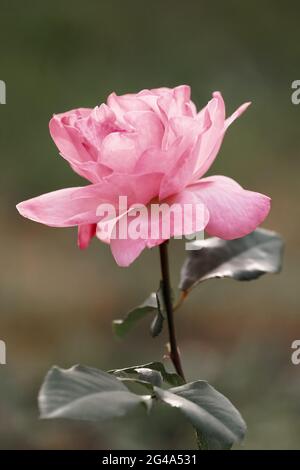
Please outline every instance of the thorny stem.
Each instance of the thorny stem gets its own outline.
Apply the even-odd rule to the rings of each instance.
[[[170,278],[168,256],[168,240],[159,246],[160,253],[160,257],[162,280],[162,284],[163,294],[167,316],[168,329],[169,333],[170,349],[170,358],[172,361],[176,371],[182,378],[185,382],[185,378],[177,345],[175,326],[173,312],[171,293]]]

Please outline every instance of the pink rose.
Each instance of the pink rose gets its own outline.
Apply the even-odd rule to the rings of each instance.
[[[220,176],[203,177],[212,164],[219,150],[226,130],[231,123],[244,112],[250,103],[245,103],[226,119],[224,102],[220,93],[216,91],[205,108],[198,112],[190,97],[190,87],[183,85],[173,89],[163,88],[142,91],[138,93],[118,96],[113,92],[108,98],[107,103],[93,109],[82,108],[56,115],[50,120],[50,133],[61,154],[70,164],[72,169],[91,183],[86,186],[58,190],[20,203],[17,207],[22,216],[47,225],[58,227],[78,226],[78,243],[81,249],[87,247],[93,235],[110,244],[113,256],[119,265],[126,266],[133,262],[146,247],[150,248],[163,242],[165,238],[142,238],[136,239],[115,237],[111,238],[103,236],[101,223],[103,216],[98,212],[99,205],[108,203],[116,207],[117,215],[111,222],[116,227],[126,214],[117,210],[119,196],[127,196],[129,208],[134,204],[149,205],[152,201],[171,204],[203,204],[204,209],[200,227],[209,234],[225,239],[239,238],[253,231],[267,217],[270,207],[270,198],[262,194],[245,190],[236,182],[228,177]],[[170,236],[184,234],[184,229],[173,224],[170,228]],[[149,225],[158,224],[158,220],[151,220]],[[192,217],[192,226],[196,228],[196,220]]]

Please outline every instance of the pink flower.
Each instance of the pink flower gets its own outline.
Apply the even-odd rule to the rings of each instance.
[[[225,239],[239,238],[253,231],[267,217],[270,207],[270,198],[262,194],[245,190],[236,182],[228,177],[220,176],[203,177],[214,161],[219,150],[226,130],[231,123],[244,112],[250,103],[245,103],[226,119],[224,102],[220,93],[216,91],[205,108],[198,112],[190,97],[190,88],[184,84],[173,89],[163,88],[142,91],[138,93],[118,96],[113,92],[108,98],[107,103],[93,109],[82,108],[56,115],[50,120],[50,133],[61,154],[76,172],[90,182],[88,186],[62,189],[20,203],[16,208],[24,217],[54,227],[78,226],[78,243],[80,248],[86,248],[94,234],[110,245],[114,258],[120,266],[129,266],[146,247],[150,248],[163,242],[164,238],[154,239],[111,238],[103,236],[101,223],[102,217],[97,210],[99,205],[107,203],[117,207],[119,196],[127,196],[129,207],[134,204],[148,205],[154,201],[161,203],[193,204],[201,203],[205,206],[201,229],[206,229],[207,233]],[[112,222],[116,227],[124,215],[120,211]],[[174,225],[171,229],[171,236],[185,231]],[[157,224],[158,220],[151,220],[150,225]],[[192,220],[193,227],[197,221]]]

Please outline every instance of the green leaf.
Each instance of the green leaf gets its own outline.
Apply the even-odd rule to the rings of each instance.
[[[163,382],[163,378],[161,372],[148,368],[144,367],[140,367],[135,369],[138,374],[138,378],[145,381],[150,383],[154,386],[161,386]]]
[[[226,277],[241,281],[248,280],[253,280],[266,273],[277,273],[281,270],[283,250],[283,242],[279,235],[272,231],[264,229],[258,229],[245,237],[233,240],[222,240],[216,237],[192,242],[190,246],[198,249],[190,250],[181,270],[180,289],[184,291],[190,290],[199,283],[209,279]]]
[[[64,418],[97,421],[102,421],[124,415],[141,406],[149,410],[155,398],[171,406],[179,409],[195,428],[200,439],[201,448],[214,449],[229,449],[233,443],[243,439],[246,428],[245,424],[239,413],[229,401],[206,382],[198,381],[171,388],[167,390],[162,389],[163,379],[168,383],[183,382],[176,374],[168,374],[161,363],[155,363],[115,370],[109,373],[93,368],[78,365],[68,369],[62,369],[55,366],[48,372],[39,394],[39,405],[42,418]],[[147,386],[149,393],[143,394],[146,389],[142,388],[142,393],[132,393],[124,384],[129,385]]]
[[[146,395],[142,396],[131,393],[125,385],[119,380],[108,373],[92,368],[78,365],[68,369],[62,369],[55,366],[49,371],[41,388],[39,395],[39,407],[42,418],[64,418],[97,421],[102,421],[127,414],[136,408],[142,405],[148,408],[151,404],[151,395]]]
[[[163,330],[164,318],[159,311],[155,316],[150,326],[150,332],[152,337],[154,338],[158,336],[162,331]]]
[[[153,338],[157,336],[162,332],[164,321],[166,317],[166,310],[163,293],[163,284],[161,280],[160,285],[158,290],[156,293],[157,309],[158,311],[150,327],[150,331]]]
[[[113,321],[113,329],[115,333],[118,337],[123,337],[135,324],[137,322],[148,314],[157,311],[157,302],[156,293],[151,293],[151,295],[140,305],[132,310],[128,312],[124,319],[118,319]]]
[[[144,395],[147,391],[151,396],[153,393],[153,384],[148,381],[141,379],[128,376],[126,377],[121,377],[121,376],[117,378],[124,383],[129,390],[130,391],[134,393],[140,395]]]
[[[201,448],[206,448],[212,450],[230,449],[233,443],[241,441],[244,437],[246,430],[246,425],[240,414],[227,398],[217,391],[205,381],[197,381],[167,390],[155,387],[155,393],[158,398],[169,406],[177,408],[191,423],[196,429],[201,441]]]
[[[161,386],[163,382],[162,374],[158,371],[146,367],[140,366],[136,366],[138,367],[132,368],[123,369],[108,371],[115,375],[119,379],[126,383],[126,385],[130,385],[130,382],[145,385],[149,388],[153,390],[153,386]]]
[[[143,365],[133,366],[128,368],[112,370],[108,372],[117,376],[125,378],[128,377],[128,374],[135,374],[137,377],[140,372],[136,372],[139,370],[140,371],[143,369],[150,370],[153,372],[158,372],[166,383],[170,385],[175,386],[182,385],[184,382],[182,378],[178,375],[174,373],[170,373],[166,371],[164,365],[159,362],[148,363]],[[143,375],[143,380],[146,380],[146,374]],[[152,381],[153,385],[158,385],[153,383],[153,379]],[[148,377],[149,379],[149,374]]]

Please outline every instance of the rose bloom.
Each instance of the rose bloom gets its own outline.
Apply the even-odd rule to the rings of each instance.
[[[92,109],[82,108],[55,115],[50,122],[50,133],[63,158],[67,160],[75,172],[89,181],[87,186],[57,190],[20,203],[16,208],[24,217],[54,227],[78,227],[78,246],[85,249],[94,235],[109,244],[116,262],[121,266],[129,266],[145,248],[150,248],[163,242],[164,238],[133,238],[108,237],[103,234],[101,222],[103,216],[96,209],[102,204],[111,204],[117,208],[119,196],[127,196],[128,206],[139,204],[149,205],[151,202],[184,205],[204,204],[203,216],[200,225],[209,234],[226,240],[242,237],[253,231],[267,217],[270,207],[270,198],[260,193],[245,190],[233,179],[223,176],[203,177],[213,163],[220,148],[225,133],[229,125],[244,112],[250,103],[245,103],[226,119],[224,102],[220,92],[215,92],[206,106],[199,113],[190,98],[190,86],[183,85],[173,88],[160,88],[119,96],[112,92],[105,103]],[[177,227],[175,221],[170,229],[170,235],[185,235],[183,226]],[[117,213],[117,217],[110,222],[117,227],[121,219],[129,213]],[[149,222],[150,226],[159,222],[152,218]],[[192,219],[192,225],[196,227],[196,222]]]

